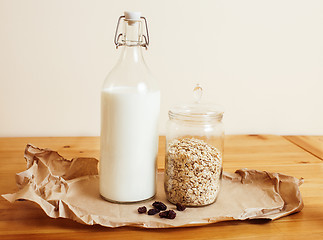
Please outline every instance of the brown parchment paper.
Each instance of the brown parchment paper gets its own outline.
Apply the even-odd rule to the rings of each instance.
[[[25,199],[37,203],[50,218],[69,218],[81,223],[90,225],[97,224],[108,227],[135,226],[149,228],[160,228],[192,226],[231,220],[262,219],[269,219],[273,220],[300,211],[304,207],[299,188],[303,181],[287,175],[262,171],[242,169],[238,170],[234,173],[228,173],[224,172],[221,190],[217,200],[214,204],[205,207],[189,208],[182,212],[176,211],[177,217],[172,220],[159,218],[158,214],[153,216],[145,214],[138,214],[137,208],[144,205],[149,209],[155,200],[165,202],[170,210],[176,208],[166,200],[163,187],[163,173],[158,173],[157,184],[157,194],[155,199],[144,202],[131,204],[116,204],[105,201],[99,196],[98,160],[93,158],[77,158],[70,160],[66,160],[56,152],[48,149],[41,149],[27,144],[25,151],[25,158],[27,162],[27,170],[16,175],[16,181],[20,189],[17,193],[1,195],[9,201],[13,202],[18,199]]]

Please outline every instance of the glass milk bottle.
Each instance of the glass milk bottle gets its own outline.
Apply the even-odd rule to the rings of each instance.
[[[154,197],[156,190],[156,165],[158,146],[158,122],[160,107],[160,93],[157,84],[151,75],[142,55],[142,47],[147,49],[149,42],[149,37],[146,19],[137,12],[125,12],[125,14],[119,18],[115,35],[115,43],[117,48],[121,48],[121,56],[117,64],[108,75],[104,83],[101,94],[101,132],[100,163],[100,194],[104,199],[112,202],[125,203],[141,201]],[[123,30],[119,34],[119,26],[123,25]],[[142,34],[145,29],[146,35]]]

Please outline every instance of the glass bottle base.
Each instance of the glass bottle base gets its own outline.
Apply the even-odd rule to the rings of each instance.
[[[110,199],[105,197],[100,194],[101,198],[106,201],[113,203],[120,204],[130,204],[142,202],[147,201],[154,199],[156,195],[154,195],[151,197],[145,199],[133,201],[118,201]]]

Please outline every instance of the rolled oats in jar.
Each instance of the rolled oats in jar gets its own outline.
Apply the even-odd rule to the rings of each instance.
[[[169,119],[167,124],[166,135],[165,175],[164,184],[165,191],[168,201],[175,204],[180,203],[187,206],[204,206],[214,203],[220,190],[222,175],[222,160],[224,133],[224,129],[222,121],[223,113],[218,106],[210,104],[201,104],[199,100],[201,96],[202,88],[198,85],[195,89],[194,93],[197,97],[197,101],[192,104],[177,106],[169,110]]]

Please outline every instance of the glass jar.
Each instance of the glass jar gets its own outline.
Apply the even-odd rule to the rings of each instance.
[[[166,145],[164,186],[167,199],[173,204],[180,203],[187,206],[204,206],[214,203],[218,195],[220,188],[222,176],[222,161],[224,137],[224,127],[222,122],[223,112],[218,106],[210,104],[202,104],[197,101],[193,104],[181,105],[170,109],[169,114],[169,118],[166,128]],[[194,89],[202,90],[199,86]]]

